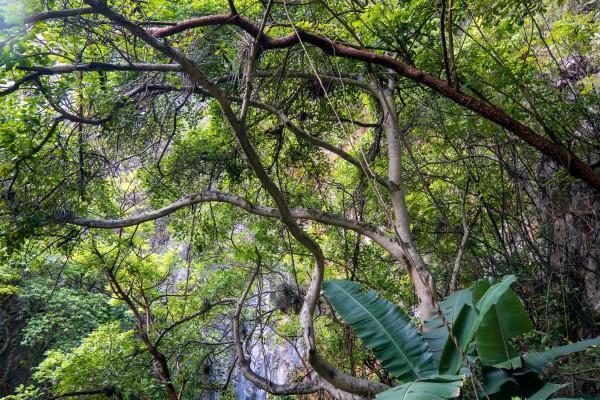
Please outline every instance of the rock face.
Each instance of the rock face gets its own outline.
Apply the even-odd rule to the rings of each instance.
[[[36,357],[29,348],[21,344],[21,333],[26,324],[27,317],[24,308],[16,295],[0,296],[0,397],[11,394],[17,386],[26,382],[31,373],[32,362]]]
[[[235,364],[236,358],[233,349],[221,354],[199,369],[203,387],[209,388],[202,395],[201,400],[211,400],[235,398],[237,400],[266,400],[268,396],[266,392],[258,388],[247,379]],[[299,354],[302,350],[299,344],[284,341],[269,329],[263,331],[263,337],[261,341],[252,343],[249,352],[252,361],[251,368],[258,374],[276,383],[285,383],[294,379],[298,374],[298,368],[302,366]],[[224,324],[220,327],[225,332],[231,332],[231,325]],[[251,324],[246,324],[246,332],[252,329]],[[229,395],[223,395],[223,386],[227,386],[226,391]],[[227,340],[231,340],[232,336],[228,335]]]
[[[556,271],[573,271],[574,276],[583,282],[585,286],[584,293],[589,307],[596,313],[600,313],[600,196],[594,193],[582,183],[577,183],[572,186],[569,194],[563,192],[562,197],[554,196],[552,204],[544,213],[551,226],[549,252],[549,260]]]
[[[252,367],[254,371],[276,383],[282,383],[289,382],[293,377],[294,372],[300,363],[300,359],[297,352],[292,344],[289,343],[277,344],[274,335],[270,334],[268,337],[268,344],[257,343],[252,349]],[[237,383],[235,389],[235,398],[238,400],[266,400],[267,396],[266,392],[257,388],[251,383],[241,374],[237,370]]]
[[[581,284],[584,288],[585,308],[596,314],[600,314],[600,193],[579,180],[566,187],[558,187],[553,182],[555,177],[560,174],[560,169],[553,163],[543,159],[537,167],[537,177],[544,185],[534,196],[540,212],[540,222],[546,227],[547,245],[546,253],[547,261],[551,266],[553,271],[563,275],[567,274],[575,281]],[[580,94],[580,82],[584,79],[596,80],[600,73],[600,60],[596,57],[584,57],[575,52],[558,60],[559,72],[552,85],[563,90],[565,103],[573,102]],[[593,106],[588,109],[589,117],[581,120],[568,145],[577,144],[577,140],[584,140],[590,143],[597,143],[600,137],[600,123],[597,106]],[[575,310],[579,309],[579,317],[594,330],[593,316],[586,315],[581,309],[581,305],[575,305]],[[597,170],[600,165],[600,153],[588,155],[589,163]],[[571,2],[570,7],[582,7],[581,12],[588,12],[587,5]],[[599,90],[596,86],[593,90]]]

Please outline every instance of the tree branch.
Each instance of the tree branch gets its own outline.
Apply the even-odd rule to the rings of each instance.
[[[600,175],[568,149],[543,137],[532,129],[512,117],[500,108],[481,99],[476,98],[462,92],[456,87],[411,65],[403,63],[391,56],[379,54],[360,48],[334,41],[326,37],[296,28],[296,33],[277,38],[264,34],[260,36],[260,42],[264,50],[286,48],[297,44],[301,41],[312,44],[330,55],[379,65],[393,70],[400,75],[430,88],[445,97],[508,130],[525,142],[565,168],[573,176],[583,180],[596,189],[600,189]],[[256,38],[260,32],[257,26],[247,19],[239,15],[227,14],[217,14],[186,20],[172,26],[147,30],[155,37],[164,38],[193,28],[212,25],[222,25],[229,24],[237,26]]]
[[[150,41],[148,37],[163,38],[195,28],[205,26],[231,24],[239,27],[257,39],[260,35],[259,42],[265,50],[291,47],[302,41],[320,48],[326,53],[335,56],[379,65],[393,70],[402,76],[428,87],[447,98],[506,129],[566,169],[570,175],[583,180],[593,187],[600,190],[600,175],[568,149],[543,137],[534,130],[515,119],[499,107],[461,92],[459,88],[451,85],[447,82],[387,55],[378,54],[364,49],[333,41],[326,37],[297,28],[293,34],[277,38],[261,33],[259,27],[247,19],[235,13],[210,15],[186,20],[167,27],[146,30],[113,12],[104,4],[95,0],[91,0],[87,3],[93,5],[94,11],[88,8],[48,12],[27,18],[28,23],[74,15],[81,15],[100,11],[106,16],[107,9],[111,14],[113,21],[121,24],[125,23],[130,30],[157,49],[165,51],[167,55],[181,54],[162,42]],[[181,57],[173,59],[180,61]]]
[[[55,223],[66,223],[85,227],[107,229],[112,229],[133,226],[167,216],[180,209],[207,202],[214,202],[230,204],[240,208],[251,214],[269,218],[280,218],[280,212],[276,208],[254,205],[243,198],[235,195],[214,191],[205,191],[186,196],[162,208],[135,216],[118,219],[98,219],[82,217],[75,217],[67,218],[57,217],[50,220]],[[392,247],[396,247],[397,243],[380,230],[369,224],[364,222],[346,218],[338,215],[308,208],[291,208],[290,212],[293,218],[298,219],[311,220],[329,225],[351,230],[365,235],[388,250]]]
[[[48,67],[42,66],[19,66],[17,69],[30,72],[34,72],[40,75],[50,75],[70,73],[79,71],[83,72],[96,71],[128,71],[151,72],[181,72],[183,68],[178,64],[161,64],[143,63],[121,64],[116,64],[97,62],[88,62],[90,63],[76,64],[60,64]]]
[[[148,34],[146,30],[111,9],[103,2],[96,0],[85,0],[90,6],[110,20],[126,29],[135,36],[163,54],[178,62],[194,83],[205,89],[210,95],[216,99],[224,115],[235,135],[236,139],[246,158],[247,162],[265,189],[273,199],[280,214],[280,218],[294,238],[314,256],[315,266],[300,315],[300,319],[303,330],[307,353],[312,355],[316,354],[316,343],[312,317],[318,303],[325,265],[323,253],[318,243],[303,231],[297,224],[291,213],[284,197],[277,186],[267,174],[257,153],[249,140],[244,122],[238,120],[230,105],[227,95],[216,85],[208,79],[195,63],[178,50]],[[372,382],[347,375],[340,372],[334,376],[330,374],[322,376],[342,390],[363,394],[372,394]],[[256,37],[263,38],[258,30]],[[331,365],[326,366],[331,370],[335,370]],[[321,358],[322,363],[326,362]]]
[[[237,355],[238,365],[244,376],[255,385],[269,393],[277,395],[294,394],[308,394],[316,392],[322,388],[317,380],[313,379],[308,381],[291,384],[279,384],[257,374],[251,367],[251,361],[246,355],[244,349],[244,344],[242,339],[240,318],[243,306],[254,281],[261,267],[261,258],[259,253],[258,256],[257,264],[252,272],[248,281],[237,303],[235,311],[232,317],[232,327],[234,343]]]
[[[90,6],[85,8],[69,9],[59,10],[55,10],[41,13],[26,17],[23,21],[23,24],[31,24],[48,20],[53,19],[61,19],[69,17],[90,14],[94,12]],[[21,24],[15,23],[7,24],[0,20],[0,28],[7,28],[17,26]]]

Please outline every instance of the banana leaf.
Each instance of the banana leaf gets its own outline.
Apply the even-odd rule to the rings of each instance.
[[[436,375],[437,371],[433,361],[432,354],[422,336],[410,319],[399,307],[382,298],[375,291],[363,292],[358,283],[344,280],[332,280],[323,282],[323,291],[340,317],[350,325],[356,334],[381,362],[388,372],[402,382],[412,381],[416,379]]]

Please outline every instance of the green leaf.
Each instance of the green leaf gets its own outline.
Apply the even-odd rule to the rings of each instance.
[[[489,311],[484,315],[475,336],[477,348],[477,352],[481,363],[486,366],[495,365],[499,367],[512,369],[521,367],[521,362],[520,355],[509,342],[509,339],[532,330],[533,327],[523,306],[513,290],[509,290],[502,296],[497,304],[491,307]]]
[[[440,359],[439,373],[443,374],[454,374],[458,372],[463,363],[462,353],[466,353],[469,346],[488,312],[492,309],[492,307],[499,303],[502,296],[510,290],[510,285],[517,280],[513,275],[504,277],[503,281],[492,286],[488,289],[475,306],[464,305],[460,311],[452,329],[454,335],[460,347],[460,351],[451,340],[447,340]]]
[[[526,368],[539,373],[551,363],[560,357],[575,352],[583,351],[589,347],[600,345],[600,337],[589,339],[567,345],[556,347],[544,352],[530,353],[523,357],[523,363]]]
[[[472,305],[476,303],[490,287],[490,282],[486,279],[482,279],[470,287],[452,293],[445,299],[439,303],[441,309],[450,329],[452,327],[464,305]],[[433,318],[425,322],[425,325],[428,330],[423,335],[429,346],[434,358],[434,361],[439,365],[442,352],[448,338],[448,329],[443,322],[439,315],[435,315]]]
[[[481,299],[477,302],[476,306],[477,310],[480,315],[485,315],[490,308],[499,302],[500,298],[510,289],[510,285],[516,281],[516,277],[513,275],[507,275],[501,282],[494,285],[489,288],[485,293]],[[477,324],[481,323],[480,319]]]
[[[448,337],[448,329],[439,315],[435,315],[433,318],[425,322],[425,326],[429,330],[423,334],[432,352],[434,360],[438,365],[445,344]],[[473,300],[473,287],[469,287],[452,293],[445,299],[439,303],[440,308],[450,328],[457,318],[460,311],[465,304],[472,304]]]
[[[500,392],[507,398],[514,395],[529,396],[538,391],[542,388],[541,372],[546,366],[557,358],[571,353],[584,350],[595,345],[600,345],[600,338],[595,338],[564,346],[557,347],[548,351],[539,353],[531,353],[523,357],[523,367],[517,370],[508,370],[497,368],[485,368],[483,372],[484,389],[487,394],[492,395]],[[508,385],[509,381],[512,385]]]
[[[500,368],[492,368],[490,369],[485,369],[483,373],[483,390],[489,395],[493,394],[498,393],[507,382],[511,382],[515,385],[519,385],[517,381],[508,371]]]
[[[404,382],[433,375],[437,372],[433,362],[432,355],[424,339],[405,313],[397,306],[379,297],[375,291],[363,292],[358,283],[344,280],[332,280],[323,282],[323,290],[338,314],[352,327],[355,332],[382,363],[385,368],[395,377]]]
[[[491,279],[480,279],[476,284],[472,286],[472,298],[473,304],[477,303],[489,289],[491,285],[490,280]]]
[[[441,375],[432,377],[420,379],[416,381],[403,384],[387,390],[377,395],[376,398],[380,400],[394,400],[398,399],[405,400],[439,400],[455,398],[459,396],[461,388],[463,384],[463,376]]]
[[[559,384],[547,383],[538,391],[534,394],[528,397],[528,400],[545,400],[554,393],[564,387],[568,385],[564,384]]]
[[[452,374],[458,371],[464,362],[461,352],[465,354],[472,339],[473,335],[473,329],[477,320],[477,314],[471,305],[464,305],[459,313],[452,330],[453,335],[462,350],[460,351],[456,348],[456,344],[451,340],[446,341],[440,360],[439,369],[440,374]]]

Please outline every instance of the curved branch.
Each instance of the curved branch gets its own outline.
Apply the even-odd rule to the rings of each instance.
[[[65,223],[91,228],[112,229],[133,226],[167,216],[180,209],[192,206],[199,203],[214,202],[231,204],[244,210],[251,214],[269,218],[281,218],[280,213],[277,208],[254,205],[242,197],[217,191],[205,191],[186,196],[162,208],[135,216],[118,219],[99,219],[80,217],[63,218],[59,217],[54,218],[52,222]],[[379,244],[387,250],[397,247],[397,243],[376,227],[364,222],[346,218],[332,213],[306,208],[291,208],[290,213],[294,219],[309,220],[354,231],[364,235]]]
[[[248,282],[245,287],[243,292],[237,302],[235,311],[232,317],[232,327],[234,343],[237,355],[238,365],[244,376],[255,385],[269,393],[277,395],[304,394],[308,394],[316,392],[322,388],[317,379],[312,379],[308,381],[291,384],[279,384],[257,374],[251,367],[251,360],[245,354],[240,325],[240,318],[243,305],[255,279],[260,269],[261,263],[260,255],[258,255],[257,266],[253,271]]]
[[[59,10],[55,10],[41,13],[33,15],[27,17],[23,19],[23,24],[31,24],[48,20],[55,19],[61,19],[74,16],[77,16],[94,13],[93,8],[89,7],[84,8],[70,9]],[[7,28],[21,25],[22,24],[14,23],[7,24],[3,22],[5,21],[0,21],[0,27]]]
[[[84,0],[94,9],[110,20],[126,29],[135,36],[166,56],[181,64],[183,70],[193,82],[209,92],[217,101],[235,136],[238,143],[244,154],[249,165],[265,189],[276,203],[281,219],[293,237],[313,254],[315,261],[315,266],[300,315],[300,319],[303,330],[306,350],[309,354],[316,354],[316,342],[312,318],[319,300],[321,284],[324,277],[325,262],[321,246],[300,228],[293,217],[284,197],[277,186],[267,174],[257,153],[249,140],[244,122],[238,120],[232,109],[226,94],[215,84],[209,80],[193,61],[178,50],[148,34],[146,30],[108,7],[104,2],[97,0]],[[362,394],[372,394],[372,383],[367,380],[361,379],[337,371],[336,376],[322,375],[322,377],[341,389],[347,391]],[[332,366],[327,365],[329,370],[336,371]],[[256,36],[262,38],[259,30]],[[315,357],[309,357],[310,361]]]
[[[164,217],[182,208],[205,202],[219,202],[234,205],[252,214],[270,218],[281,218],[279,210],[275,208],[254,205],[241,197],[216,191],[207,191],[186,196],[163,208],[136,216],[119,219],[95,219],[78,217],[63,219],[55,218],[56,222],[64,222],[75,225],[94,228],[111,229],[133,226]],[[401,251],[397,243],[375,227],[363,222],[349,219],[333,214],[311,209],[299,208],[293,208],[289,210],[293,218],[311,220],[329,225],[352,230],[370,238],[391,253],[397,256]],[[309,351],[309,360],[314,369],[331,384],[348,392],[370,396],[386,389],[386,385],[352,377],[335,369],[315,351]],[[241,366],[242,372],[256,385],[274,394],[295,393],[308,393],[314,389],[313,383],[306,382],[293,387],[283,384],[275,384],[255,374],[250,368],[249,363]]]
[[[41,75],[38,73],[33,73],[25,76],[17,80],[10,86],[0,91],[0,97],[10,94],[18,90],[24,84],[28,82],[33,81],[39,77]]]
[[[49,75],[62,74],[76,72],[103,71],[128,71],[151,72],[181,72],[182,68],[179,64],[162,64],[142,63],[120,64],[116,64],[97,62],[88,62],[90,63],[76,64],[60,64],[48,67],[44,66],[19,66],[17,69],[30,72],[34,72],[40,75]]]
[[[330,55],[379,65],[393,70],[402,76],[428,87],[447,98],[511,132],[522,140],[565,168],[572,176],[583,180],[593,187],[600,190],[600,175],[568,149],[543,137],[534,130],[515,119],[502,109],[484,100],[465,94],[456,86],[390,56],[375,53],[365,49],[334,41],[326,37],[297,28],[293,34],[277,38],[261,33],[259,27],[246,18],[235,13],[211,15],[185,20],[166,27],[145,30],[138,25],[134,24],[117,14],[113,14],[113,21],[119,23],[128,23],[131,32],[139,36],[159,50],[167,51],[167,55],[173,55],[174,49],[161,42],[151,43],[146,36],[149,34],[156,38],[163,38],[195,28],[205,26],[230,24],[237,26],[259,40],[264,50],[292,47],[302,41],[314,45]],[[26,18],[27,24],[48,19],[99,12],[106,14],[106,5],[96,1],[89,1],[93,8],[53,11]]]
[[[337,388],[342,388],[346,392],[360,394],[369,398],[374,397],[374,395],[383,391],[389,388],[388,385],[381,383],[372,381],[358,380],[354,377],[340,372],[334,368],[314,350],[309,353],[309,361],[315,370],[319,375],[324,377]]]

